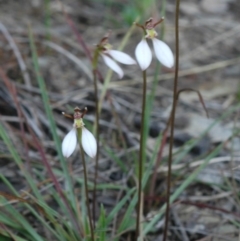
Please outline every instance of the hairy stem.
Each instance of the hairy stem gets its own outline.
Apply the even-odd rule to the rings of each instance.
[[[143,167],[145,162],[144,157],[145,157],[144,138],[145,121],[146,101],[146,92],[147,88],[146,77],[146,71],[147,70],[143,71],[143,89],[142,106],[141,125],[140,142],[139,159],[138,168],[139,166],[138,173],[138,198],[137,213],[136,232],[136,241],[140,235],[140,231],[141,215],[141,206],[144,204],[141,204],[142,198],[141,199],[142,191],[142,185]]]
[[[170,199],[171,179],[171,174],[172,154],[173,144],[174,134],[175,116],[177,100],[178,96],[178,92],[177,88],[178,80],[179,59],[179,12],[180,0],[176,0],[176,7],[175,28],[175,37],[176,59],[175,74],[174,79],[173,100],[173,105],[171,115],[170,130],[171,128],[170,135],[169,158],[168,163],[168,167],[167,188],[167,201],[165,219],[165,225],[164,232],[163,241],[166,241],[167,237],[168,225],[169,218],[170,204]]]

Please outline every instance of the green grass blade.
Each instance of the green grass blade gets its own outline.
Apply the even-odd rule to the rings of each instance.
[[[37,78],[37,80],[41,93],[44,106],[48,119],[53,137],[56,147],[57,151],[63,171],[67,186],[67,190],[70,194],[70,198],[73,208],[76,207],[71,180],[67,166],[66,161],[62,154],[61,149],[61,143],[57,134],[57,129],[56,125],[52,111],[50,102],[45,82],[41,75],[39,66],[38,61],[37,51],[34,42],[33,34],[30,28],[29,29],[29,34],[30,44],[35,73]]]
[[[38,199],[42,200],[42,198],[33,180],[29,174],[29,173],[24,167],[24,165],[19,155],[15,149],[13,144],[11,142],[8,135],[7,134],[4,127],[3,126],[1,122],[0,124],[0,135],[7,147],[10,152],[13,159],[18,166],[19,168],[22,172],[26,179],[33,192],[36,196]]]
[[[203,162],[201,166],[198,167],[195,172],[192,173],[171,196],[170,200],[171,204],[191,183],[196,177],[201,170],[207,165],[211,158],[212,158],[217,155],[220,150],[221,150],[222,144],[220,144],[215,150],[206,157],[205,162]],[[220,117],[209,126],[202,134],[199,139],[201,138],[212,128],[219,122],[223,120],[233,113],[235,111],[239,109],[240,105],[239,103],[238,105],[234,106],[227,111]],[[160,218],[164,212],[165,211],[166,205],[164,205],[160,210],[158,215],[157,215],[145,226],[144,230],[144,234],[146,234],[152,229],[155,224]],[[196,144],[198,140],[192,143],[185,153],[185,154],[189,152],[194,145]],[[181,157],[183,158],[183,154]]]
[[[106,213],[104,209],[103,205],[101,205],[100,216],[98,222],[96,231],[97,239],[99,241],[105,241],[106,239],[107,224],[106,221]]]
[[[137,203],[137,194],[136,192],[132,198],[131,202],[128,207],[127,211],[126,211],[122,221],[121,224],[120,224],[117,232],[118,234],[131,227],[134,228],[135,224],[135,219],[132,218],[132,213],[133,213]],[[162,136],[159,136],[158,140],[156,142],[154,149],[153,154],[149,163],[143,176],[142,184],[143,190],[146,186],[148,181],[151,174],[154,163],[154,162],[156,159],[158,148],[162,138]],[[115,240],[117,240],[116,238]]]
[[[9,213],[10,214],[14,217],[18,225],[22,225],[21,226],[23,230],[25,234],[26,232],[26,237],[30,235],[34,241],[42,241],[44,240],[29,223],[25,218],[25,217],[20,214],[16,209],[9,204],[10,205],[5,205],[4,207]],[[13,219],[10,220],[13,221]]]
[[[123,207],[127,202],[132,194],[136,191],[136,188],[131,188],[133,189],[130,189],[124,197],[125,198],[122,198],[119,202],[109,214],[106,220],[106,226],[108,226],[111,222],[113,219]]]
[[[110,148],[106,147],[105,150],[110,158],[116,162],[123,172],[126,173],[128,172],[126,165],[124,165],[124,163],[122,161]]]
[[[184,190],[196,179],[196,177],[199,173],[201,171],[206,167],[210,160],[214,157],[220,152],[223,145],[224,144],[220,144],[205,160],[188,178],[184,181],[183,182],[171,196],[170,201],[171,204],[175,201]],[[153,227],[161,217],[163,214],[166,208],[166,204],[164,204],[157,215],[147,224],[146,225],[143,232],[145,236],[149,231],[150,231],[154,228]]]

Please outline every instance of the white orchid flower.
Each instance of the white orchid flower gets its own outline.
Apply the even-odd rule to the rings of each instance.
[[[76,148],[77,144],[78,136],[80,136],[81,140],[81,144],[86,154],[92,158],[96,157],[97,149],[97,144],[95,138],[91,132],[87,130],[84,126],[83,119],[82,119],[87,110],[86,107],[83,113],[77,106],[74,110],[74,115],[68,115],[64,113],[63,114],[67,117],[74,119],[73,129],[64,137],[62,144],[62,151],[63,155],[67,158],[73,153]]]
[[[148,34],[141,41],[137,46],[135,50],[135,55],[140,67],[143,71],[147,69],[151,63],[152,59],[152,54],[149,46],[146,39],[151,39],[153,43],[153,48],[156,56],[159,61],[160,62],[165,66],[171,69],[174,65],[174,57],[172,52],[168,45],[162,41],[156,38],[157,37],[157,33],[154,28],[156,25],[163,21],[163,19],[162,19],[156,23],[153,24],[153,20],[151,17],[147,22],[146,20],[145,26],[139,25],[138,26],[144,29],[144,31]]]
[[[111,69],[118,74],[119,78],[122,78],[124,74],[123,70],[121,68],[115,61],[127,65],[132,65],[136,64],[136,61],[131,57],[127,54],[123,52],[116,50],[112,50],[112,46],[108,43],[108,36],[105,36],[98,45],[98,47],[100,54],[102,57],[106,65]]]

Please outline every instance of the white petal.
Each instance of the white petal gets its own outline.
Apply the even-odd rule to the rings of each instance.
[[[124,74],[122,69],[115,63],[117,62],[115,62],[109,57],[103,54],[102,55],[103,59],[106,65],[115,72],[119,75],[119,78],[122,78]]]
[[[152,60],[152,54],[147,42],[144,38],[137,46],[135,51],[135,55],[138,62],[142,70],[146,70],[149,66]]]
[[[109,50],[107,53],[113,58],[117,61],[123,64],[130,65],[136,64],[136,61],[131,57],[127,54],[120,51],[114,50]]]
[[[159,61],[165,66],[169,68],[172,68],[174,65],[174,57],[172,52],[168,45],[166,44],[162,41],[155,38],[153,38],[152,41],[153,41],[153,45],[156,56]]]
[[[74,127],[64,138],[62,144],[62,151],[63,155],[67,158],[72,154],[75,149],[77,144],[77,139],[76,130]]]
[[[94,158],[96,156],[97,150],[97,144],[95,138],[91,132],[89,131],[84,127],[82,129],[82,146],[87,155],[88,155],[92,158]]]

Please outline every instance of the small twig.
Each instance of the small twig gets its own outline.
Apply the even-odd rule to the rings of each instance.
[[[185,91],[191,91],[197,93],[197,94],[199,98],[199,100],[203,107],[205,111],[207,117],[209,118],[208,110],[207,109],[202,96],[200,92],[200,91],[190,88],[186,88],[179,90],[177,93],[177,101],[178,101],[180,94]]]

